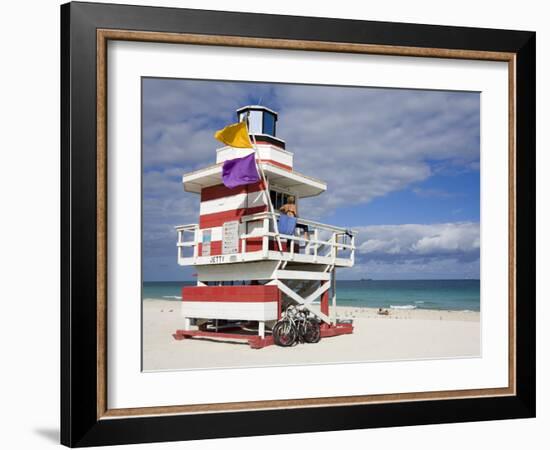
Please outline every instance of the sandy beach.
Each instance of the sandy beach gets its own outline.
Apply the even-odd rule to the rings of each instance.
[[[392,309],[388,316],[378,316],[376,308],[337,307],[337,314],[340,319],[354,320],[354,334],[322,339],[318,344],[302,344],[289,348],[282,348],[274,345],[258,350],[252,349],[242,341],[203,339],[186,339],[178,342],[172,336],[176,329],[183,327],[180,312],[180,303],[176,301],[144,299],[143,304],[143,369],[147,371],[185,369],[268,366],[352,362],[467,357],[476,357],[480,355],[480,313],[471,311],[451,311],[416,309]]]

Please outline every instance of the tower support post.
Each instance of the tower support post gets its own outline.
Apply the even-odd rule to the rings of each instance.
[[[321,302],[320,307],[321,313],[326,314],[324,315],[329,316],[329,290],[327,289],[321,296]],[[322,281],[321,284],[323,285],[329,281]]]

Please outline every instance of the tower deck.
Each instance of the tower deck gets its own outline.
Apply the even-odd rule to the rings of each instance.
[[[221,246],[211,247],[208,252],[204,252],[202,231],[197,224],[183,225],[176,227],[178,238],[178,264],[184,266],[196,266],[252,262],[267,260],[283,262],[285,266],[289,264],[308,264],[341,267],[352,267],[354,263],[355,249],[355,236],[354,232],[335,226],[323,224],[302,218],[297,219],[298,224],[307,225],[310,231],[310,238],[306,239],[300,236],[279,234],[281,241],[281,249],[276,238],[277,234],[272,230],[271,212],[262,212],[241,217],[241,222],[233,232],[235,241],[235,252],[224,252],[225,248]],[[247,226],[254,223],[253,227]]]

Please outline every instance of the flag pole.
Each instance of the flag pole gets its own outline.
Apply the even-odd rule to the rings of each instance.
[[[259,161],[260,157],[259,152],[257,148],[255,135],[251,134],[253,141],[253,147],[255,154],[256,158],[255,159],[256,165],[260,172],[265,189],[263,191],[270,209],[271,214],[276,235],[276,239],[278,244],[279,250],[281,253],[283,252],[282,247],[277,221],[276,219],[273,205],[271,201],[270,195],[268,195],[268,183],[263,169]],[[248,133],[248,124],[246,124],[247,128]]]

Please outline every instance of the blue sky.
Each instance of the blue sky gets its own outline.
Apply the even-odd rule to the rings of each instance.
[[[261,83],[143,78],[143,276],[146,281],[183,280],[192,279],[192,269],[177,266],[174,225],[198,222],[198,195],[183,192],[181,177],[183,173],[215,163],[215,149],[221,146],[212,136],[216,130],[236,120],[235,110],[243,105],[260,103],[279,112],[277,135],[286,141],[288,150],[294,152],[294,166],[297,171],[327,181],[328,191],[317,197],[301,200],[300,209],[303,216],[326,223],[350,227],[358,231],[356,266],[339,272],[339,279],[479,278],[479,219],[480,215],[479,144],[480,93]]]

